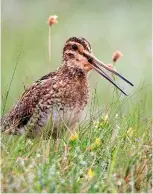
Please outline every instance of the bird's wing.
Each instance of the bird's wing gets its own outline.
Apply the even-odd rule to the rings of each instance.
[[[37,83],[43,80],[45,80],[52,77],[56,74],[55,72],[51,72],[43,76],[38,80],[35,82]]]
[[[40,100],[47,94],[48,94],[49,90],[51,90],[52,81],[51,76],[47,76],[49,77],[46,79],[41,79],[34,83],[32,86],[25,90],[25,91],[21,96],[16,104],[15,104],[10,112],[4,121],[4,125],[9,123],[9,126],[20,127],[21,127],[27,124],[27,123],[33,114],[36,107]],[[4,127],[5,129],[5,126]]]

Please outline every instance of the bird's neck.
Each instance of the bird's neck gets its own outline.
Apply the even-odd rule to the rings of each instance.
[[[80,67],[78,63],[78,66],[75,62],[71,61],[72,62],[65,61],[67,62],[63,63],[59,70],[59,72],[63,74],[63,76],[66,76],[70,78],[70,79],[74,78],[83,80],[81,79],[87,79],[87,72]]]

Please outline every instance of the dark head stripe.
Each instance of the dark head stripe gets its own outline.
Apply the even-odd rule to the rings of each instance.
[[[67,43],[71,41],[72,42],[76,42],[82,45],[86,51],[87,50],[89,52],[91,52],[91,45],[90,44],[86,39],[82,38],[70,37],[72,38],[70,38],[65,42]]]

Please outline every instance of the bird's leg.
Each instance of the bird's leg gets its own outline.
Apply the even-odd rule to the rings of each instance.
[[[71,135],[74,135],[75,133],[76,126],[79,118],[79,112],[78,111],[74,113],[72,119],[71,118],[70,129]]]

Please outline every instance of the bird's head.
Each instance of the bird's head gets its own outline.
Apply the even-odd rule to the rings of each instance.
[[[96,58],[92,52],[91,46],[89,42],[86,39],[82,38],[81,38],[72,37],[67,40],[63,50],[63,61],[67,62],[69,61],[74,66],[78,66],[76,67],[80,68],[86,72],[88,72],[93,69],[97,72],[102,76],[104,77],[120,90],[120,91],[126,95],[127,95],[114,81],[104,70],[108,70],[122,79],[132,86],[134,85],[128,80],[120,74],[106,65],[102,62]]]

